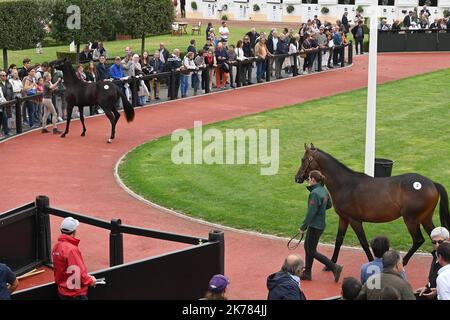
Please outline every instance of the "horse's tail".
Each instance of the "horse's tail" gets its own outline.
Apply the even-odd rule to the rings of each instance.
[[[133,121],[135,116],[135,112],[133,107],[130,103],[128,99],[121,89],[117,85],[117,89],[120,96],[121,97],[127,122],[129,122]]]
[[[448,194],[445,188],[441,184],[434,182],[434,184],[436,187],[439,193],[440,197],[440,205],[439,210],[441,226],[446,227],[449,231],[450,227],[450,220],[449,203]]]

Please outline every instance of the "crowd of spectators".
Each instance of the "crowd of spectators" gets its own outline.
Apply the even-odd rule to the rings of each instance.
[[[450,242],[449,231],[441,226],[433,229],[430,236],[433,247],[431,264],[428,276],[428,283],[414,291],[408,281],[401,254],[397,251],[391,249],[388,238],[381,236],[375,237],[371,242],[371,249],[375,257],[374,260],[361,266],[360,280],[353,277],[344,278],[341,289],[340,300],[450,300]],[[305,300],[306,296],[301,289],[301,277],[304,267],[301,257],[297,255],[288,255],[280,271],[271,275],[267,278],[268,300]]]
[[[162,42],[157,50],[150,52],[146,51],[141,55],[134,53],[130,47],[126,47],[123,56],[116,56],[112,65],[108,67],[107,60],[110,56],[101,41],[88,43],[78,57],[79,63],[75,69],[77,77],[82,81],[93,82],[108,80],[126,80],[118,84],[130,100],[136,101],[136,106],[143,106],[152,100],[161,100],[161,86],[167,86],[167,97],[171,98],[171,91],[175,92],[175,98],[189,96],[191,89],[194,96],[203,91],[220,90],[264,82],[267,77],[274,76],[278,79],[292,75],[297,69],[299,74],[306,74],[320,70],[330,69],[340,64],[340,59],[344,49],[341,45],[346,44],[349,25],[345,18],[333,25],[328,22],[322,23],[317,17],[302,24],[298,30],[285,28],[281,30],[274,28],[268,33],[258,32],[253,28],[234,44],[229,41],[230,31],[225,20],[216,31],[211,22],[207,26],[204,45],[197,44],[195,40],[190,41],[185,52],[178,48],[170,52]],[[22,119],[24,128],[36,128],[43,125],[43,132],[47,132],[45,126],[52,122],[54,117],[59,122],[66,119],[65,89],[62,72],[52,68],[48,62],[33,65],[29,58],[24,58],[22,67],[12,65],[6,70],[0,72],[1,97],[0,102],[9,101],[19,97],[43,94],[46,87],[47,100],[49,96],[56,112],[50,111],[51,105],[42,96],[24,102],[22,108]],[[15,127],[15,115],[11,107],[0,107],[1,135],[9,136]],[[126,83],[129,78],[163,73],[177,70],[174,83],[163,76],[138,81],[138,88],[133,88],[134,82]],[[318,50],[322,49],[321,69],[319,68]],[[356,31],[354,37],[363,36],[362,28]],[[103,113],[101,109],[94,107],[94,113]],[[47,72],[51,78],[43,77]],[[78,113],[74,112],[74,117],[78,117]],[[360,50],[362,54],[362,39]]]
[[[409,11],[407,15],[404,18],[402,22],[399,20],[393,20],[391,24],[388,24],[387,19],[381,19],[379,26],[379,30],[386,31],[390,30],[396,32],[400,32],[403,30],[421,30],[424,32],[426,32],[422,30],[438,30],[441,32],[450,32],[450,21],[449,17],[445,18],[436,18],[432,19],[431,14],[427,7],[423,5],[423,8],[419,10],[415,11]]]

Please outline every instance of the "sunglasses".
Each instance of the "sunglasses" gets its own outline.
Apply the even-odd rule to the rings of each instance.
[[[445,242],[445,240],[439,240],[437,241],[433,240],[431,241],[433,245],[437,244],[441,244]]]

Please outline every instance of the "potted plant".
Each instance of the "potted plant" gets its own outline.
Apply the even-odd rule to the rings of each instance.
[[[221,20],[225,21],[228,20],[228,19],[227,15],[222,15]]]
[[[197,3],[194,1],[191,2],[191,7],[193,10],[197,10],[198,8]]]
[[[356,9],[356,13],[357,11],[360,15],[361,14],[364,12],[364,8],[360,5],[358,5]]]
[[[260,8],[258,4],[254,4],[253,7],[253,11],[257,12],[260,11]]]
[[[449,9],[445,9],[444,11],[443,9],[443,14],[444,18],[448,18],[450,15],[450,10]]]
[[[295,9],[293,5],[288,5],[286,9],[288,14],[292,14],[290,13],[294,12]]]
[[[324,7],[321,8],[321,13],[324,14],[328,14],[330,10],[329,9],[329,8],[324,6]]]

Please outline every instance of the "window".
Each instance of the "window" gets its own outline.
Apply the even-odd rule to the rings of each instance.
[[[435,0],[419,0],[419,5],[420,9],[419,7],[420,11],[424,5],[431,7],[437,7],[437,2],[439,1]]]
[[[355,0],[338,0],[338,4],[345,5],[353,5],[355,4]]]
[[[383,6],[394,6],[395,4],[395,0],[378,0],[378,5]]]
[[[318,0],[302,0],[302,3],[307,4],[318,4]]]

